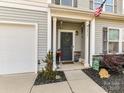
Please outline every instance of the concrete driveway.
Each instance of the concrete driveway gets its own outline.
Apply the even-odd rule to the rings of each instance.
[[[0,93],[29,93],[35,79],[37,75],[33,73],[25,73],[27,74],[22,74],[10,75],[0,76]]]

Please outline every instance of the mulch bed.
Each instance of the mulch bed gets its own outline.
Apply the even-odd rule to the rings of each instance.
[[[34,85],[40,85],[53,83],[60,82],[67,81],[67,80],[63,71],[57,71],[56,73],[57,77],[60,77],[55,80],[50,81],[52,80],[47,80],[43,79],[43,77],[41,73],[39,74],[38,75],[34,83]]]
[[[94,70],[91,68],[87,69],[83,69],[82,71],[84,72],[93,80],[100,86],[104,89],[107,91],[105,92],[112,93],[124,93],[124,74],[122,73],[113,72],[109,72],[111,76],[107,79],[102,79],[100,78],[98,73],[100,73],[98,71]]]

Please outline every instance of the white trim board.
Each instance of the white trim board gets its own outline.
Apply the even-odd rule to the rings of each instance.
[[[38,63],[37,65],[38,57],[38,24],[36,23],[31,23],[23,22],[15,21],[17,22],[13,21],[1,21],[0,19],[0,23],[9,24],[15,24],[26,25],[30,25],[35,26],[35,71],[33,72],[37,73],[38,69]]]
[[[58,49],[60,49],[60,42],[61,36],[61,32],[72,32],[73,34],[73,46],[72,57],[72,61],[74,61],[74,57],[75,45],[75,30],[71,30],[59,29],[58,32]]]

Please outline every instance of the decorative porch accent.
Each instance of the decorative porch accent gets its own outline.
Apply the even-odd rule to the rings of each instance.
[[[105,68],[110,71],[117,72],[123,72],[124,70],[124,54],[105,54],[101,55],[95,55],[93,59],[93,66],[92,66],[94,70],[100,71],[97,69],[95,69],[99,67],[100,68]]]
[[[60,63],[59,62],[61,61],[62,53],[61,49],[57,49],[56,56],[56,64],[59,65]]]
[[[95,17],[101,16],[100,15],[103,10],[103,7],[106,1],[107,0],[104,0],[102,4],[101,3],[100,7],[96,8],[96,10],[94,14]]]
[[[99,73],[101,79],[102,78],[109,78],[110,76],[109,72],[104,68],[102,68]]]
[[[99,71],[100,64],[100,60],[99,57],[94,57],[93,59],[93,63],[92,68],[97,71]]]
[[[81,51],[74,51],[74,61],[77,62],[78,62],[81,55]]]

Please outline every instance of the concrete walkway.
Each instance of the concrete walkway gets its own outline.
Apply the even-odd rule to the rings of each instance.
[[[84,69],[85,68],[83,64],[79,62],[74,62],[74,64],[60,64],[60,68],[57,70],[62,71],[75,70]]]
[[[83,72],[80,70],[73,70],[71,71],[65,71],[65,74],[67,78],[68,82],[68,83],[70,86],[72,93],[106,93],[105,90],[104,90],[98,85],[90,78]]]
[[[107,93],[99,86],[91,79],[83,72],[80,70],[71,70],[69,71],[64,71],[67,79],[67,81],[63,82],[62,82],[51,84],[42,85],[38,86],[34,86],[31,93],[42,93],[40,92],[45,93]]]

